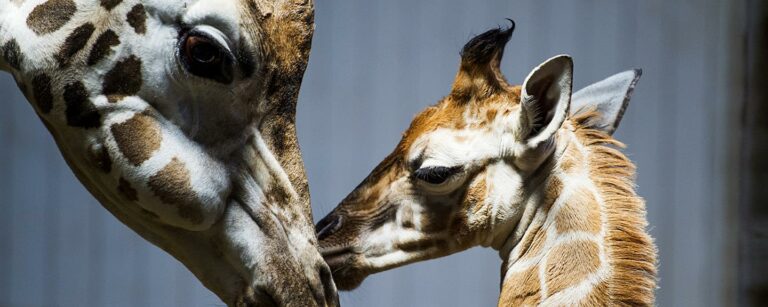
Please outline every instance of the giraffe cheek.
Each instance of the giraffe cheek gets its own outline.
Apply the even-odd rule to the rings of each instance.
[[[177,127],[171,124],[150,108],[140,113],[127,114],[123,113],[109,114],[106,122],[111,124],[104,132],[112,135],[107,140],[108,153],[113,159],[111,175],[120,176],[113,189],[127,206],[137,205],[156,216],[159,222],[172,226],[194,231],[207,229],[222,216],[230,189],[229,176],[223,165],[209,155],[197,144],[188,139]],[[132,97],[126,97],[120,103],[133,104],[141,101]],[[102,152],[95,150],[93,156],[98,158]]]
[[[206,208],[203,202],[201,202],[194,190],[191,183],[191,177],[189,171],[181,161],[177,158],[173,158],[164,168],[149,178],[148,186],[151,191],[165,206],[175,210],[177,221],[186,224],[186,228],[197,228],[197,225],[202,225],[205,230],[210,223],[206,217],[210,217],[210,212],[206,212]]]
[[[159,170],[153,173],[136,174],[127,178],[121,176],[117,190],[124,200],[137,205],[156,216],[162,223],[189,230],[196,231],[207,229],[218,220],[224,211],[226,198],[229,192],[227,182],[220,179],[217,183],[215,178],[204,177],[199,174],[200,170],[195,170],[191,163],[187,163],[181,157],[174,157]]]

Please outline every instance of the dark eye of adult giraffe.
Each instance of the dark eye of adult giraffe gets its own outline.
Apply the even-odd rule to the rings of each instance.
[[[198,36],[188,36],[184,48],[188,58],[200,64],[207,65],[213,64],[220,60],[220,52],[219,47],[204,37]]]
[[[182,35],[179,45],[179,54],[183,64],[187,71],[194,75],[221,83],[228,84],[233,81],[234,62],[233,57],[226,48],[222,46],[214,39],[204,32],[193,30]]]

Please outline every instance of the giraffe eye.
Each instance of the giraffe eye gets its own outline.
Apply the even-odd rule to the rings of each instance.
[[[440,166],[432,166],[428,167],[422,167],[412,173],[414,177],[427,183],[436,185],[441,184],[445,182],[452,176],[458,173],[462,170],[461,166],[448,167]]]
[[[183,64],[187,71],[194,75],[204,78],[213,80],[221,83],[228,84],[233,81],[233,57],[228,50],[223,46],[221,42],[215,39],[209,34],[203,31],[197,30],[192,30],[182,35],[179,47],[179,54]]]
[[[187,57],[196,62],[203,65],[209,65],[219,61],[221,56],[219,48],[213,43],[207,40],[206,38],[197,36],[191,36],[187,39],[185,51],[187,53]]]

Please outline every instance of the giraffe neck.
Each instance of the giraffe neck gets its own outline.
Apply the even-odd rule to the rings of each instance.
[[[655,249],[644,229],[646,225],[644,203],[635,193],[633,188],[634,166],[621,152],[608,146],[622,146],[609,136],[593,130],[581,129],[566,129],[558,135],[558,146],[552,168],[539,190],[533,194],[537,204],[528,210],[507,243],[502,270],[502,288],[499,305],[524,305],[544,303],[558,305],[604,305],[619,302],[644,305],[652,304],[655,285]]]

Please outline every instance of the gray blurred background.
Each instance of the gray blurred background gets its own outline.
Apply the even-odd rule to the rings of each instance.
[[[464,1],[452,0],[340,1],[316,0],[316,35],[298,110],[298,130],[310,181],[315,220],[325,215],[392,150],[415,113],[447,94],[459,63],[458,51],[468,39],[513,17],[518,26],[504,58],[503,69],[511,83],[519,84],[533,67],[553,55],[567,53],[574,57],[576,89],[635,66],[645,70],[617,137],[629,145],[626,152],[638,164],[638,191],[647,201],[650,230],[660,250],[658,306],[717,306],[749,303],[739,298],[749,284],[738,271],[751,271],[753,275],[764,275],[738,261],[739,231],[740,176],[745,90],[745,57],[749,49],[750,6],[757,7],[757,1],[684,0],[582,0],[576,1],[506,0]],[[219,306],[223,305],[174,259],[146,242],[116,220],[89,195],[66,166],[50,136],[7,74],[0,75],[0,233],[0,306]],[[499,289],[500,258],[494,250],[477,248],[450,257],[409,266],[373,276],[357,291],[341,294],[343,306],[495,306]]]

